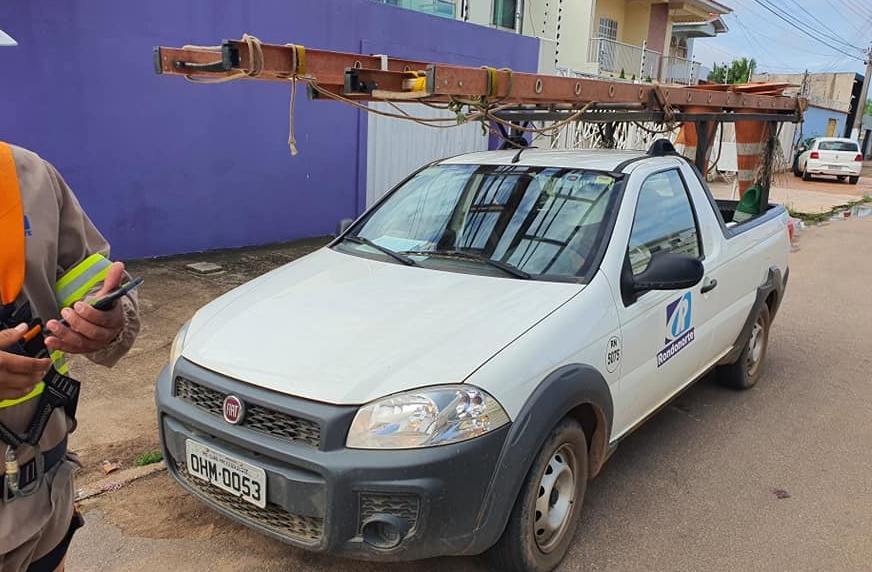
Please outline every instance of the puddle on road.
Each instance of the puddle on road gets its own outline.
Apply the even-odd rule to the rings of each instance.
[[[872,207],[864,205],[856,205],[850,209],[851,215],[849,216],[861,218],[872,215]]]
[[[863,218],[872,215],[872,206],[866,205],[856,205],[848,209],[843,210],[832,216],[829,220],[838,220],[856,218]]]

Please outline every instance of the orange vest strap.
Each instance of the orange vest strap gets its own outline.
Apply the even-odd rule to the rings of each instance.
[[[24,216],[17,173],[11,147],[7,143],[0,142],[0,245],[0,303],[9,304],[15,301],[23,287],[25,272],[25,239]]]

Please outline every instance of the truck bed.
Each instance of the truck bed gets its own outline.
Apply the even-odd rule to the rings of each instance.
[[[715,199],[716,206],[726,227],[730,232],[730,234],[735,234],[754,227],[764,222],[777,217],[785,210],[784,206],[776,203],[769,203],[765,212],[742,221],[734,221],[734,216],[740,201],[728,199]]]

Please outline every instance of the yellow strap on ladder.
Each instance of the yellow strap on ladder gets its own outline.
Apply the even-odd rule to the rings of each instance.
[[[23,287],[25,271],[25,239],[24,216],[16,168],[11,148],[8,144],[0,142],[0,245],[0,302],[5,305],[15,301]]]

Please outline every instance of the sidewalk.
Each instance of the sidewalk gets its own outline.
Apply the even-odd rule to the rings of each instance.
[[[836,207],[860,200],[866,196],[872,196],[872,161],[865,161],[859,182],[855,185],[839,181],[832,177],[817,177],[809,181],[803,181],[800,177],[796,177],[789,171],[777,174],[774,178],[770,192],[770,202],[781,203],[796,213],[816,214],[830,211]],[[719,199],[738,199],[738,194],[734,183],[715,181],[709,184],[713,195]]]

